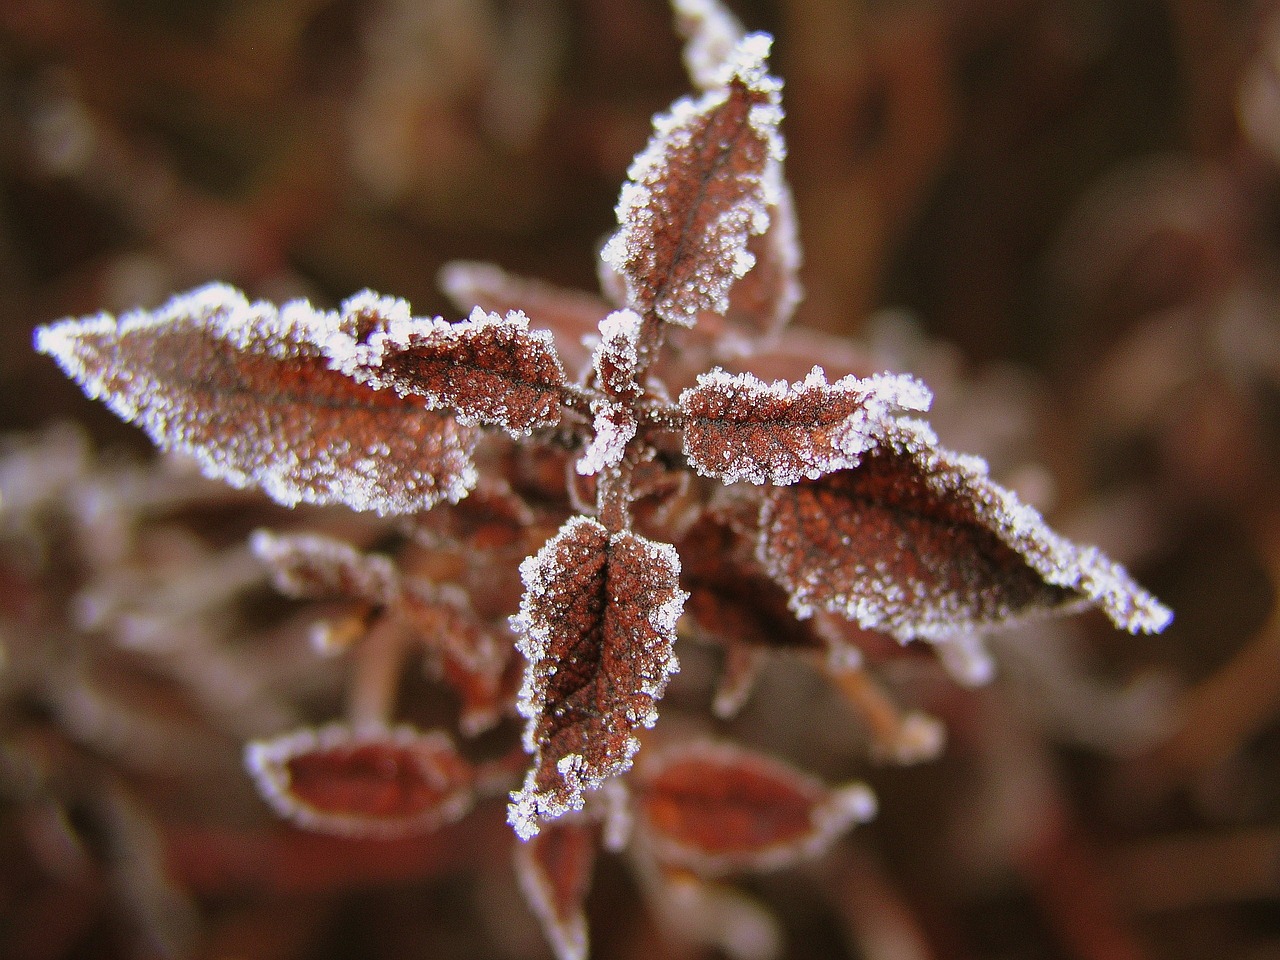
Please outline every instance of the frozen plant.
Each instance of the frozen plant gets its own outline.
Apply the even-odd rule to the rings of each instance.
[[[761,919],[719,887],[697,887],[686,878],[782,866],[817,852],[875,810],[865,785],[832,788],[780,761],[722,741],[669,739],[641,749],[678,662],[673,648],[680,628],[726,647],[726,677],[714,707],[726,716],[746,699],[760,647],[821,651],[829,674],[868,711],[884,755],[907,762],[937,750],[941,731],[923,715],[896,716],[860,664],[863,643],[928,641],[961,679],[976,683],[988,674],[981,635],[1019,622],[1092,605],[1129,632],[1163,630],[1171,613],[1097,550],[1072,544],[990,478],[982,460],[945,450],[924,420],[931,393],[913,376],[868,370],[831,377],[820,365],[798,378],[774,379],[814,337],[789,332],[799,258],[783,162],[781,82],[768,72],[769,36],[745,33],[713,0],[676,0],[690,74],[699,91],[658,116],[617,203],[618,228],[601,253],[605,301],[514,278],[486,265],[454,264],[442,278],[448,294],[474,308],[463,321],[414,317],[407,302],[363,291],[332,312],[296,300],[278,308],[216,283],[176,297],[157,310],[66,320],[39,330],[36,343],[90,394],[145,430],[160,447],[193,455],[206,473],[286,503],[341,504],[401,521],[399,547],[376,554],[328,537],[258,533],[252,545],[288,594],[345,599],[350,613],[327,622],[317,637],[326,649],[350,650],[356,663],[347,720],[250,744],[247,761],[266,800],[298,825],[342,834],[383,836],[430,829],[467,815],[478,796],[511,787],[503,761],[474,761],[449,732],[394,723],[392,698],[406,657],[418,649],[460,696],[459,733],[470,739],[516,709],[530,763],[508,806],[523,887],[562,959],[586,955],[583,903],[597,847],[626,851],[667,915],[689,915],[690,898],[739,929]],[[705,934],[731,953],[749,957],[768,936],[741,943],[727,927]],[[506,668],[513,641],[525,661],[518,692]]]

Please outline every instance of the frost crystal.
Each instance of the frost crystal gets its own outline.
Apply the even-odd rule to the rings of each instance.
[[[814,367],[804,381],[792,385],[780,380],[768,385],[748,372],[734,375],[718,370],[699,376],[696,386],[683,392],[679,402],[686,419],[684,450],[697,472],[727,482],[789,484],[858,465],[863,454],[881,442],[893,427],[895,414],[902,409],[925,410],[932,398],[920,382],[908,376],[883,375],[862,380],[849,376],[829,385],[820,367]]]
[[[576,465],[577,472],[584,476],[594,475],[621,462],[627,445],[637,432],[638,422],[629,408],[623,405],[606,401],[597,401],[593,406],[595,435]]]
[[[600,342],[593,355],[592,362],[595,374],[601,386],[613,396],[635,396],[640,392],[636,379],[641,318],[632,310],[619,310],[609,314],[600,323]]]
[[[521,310],[528,316],[531,326],[548,329],[554,333],[558,350],[566,365],[575,371],[586,356],[582,344],[583,338],[594,334],[601,319],[610,308],[600,297],[574,290],[561,289],[545,282],[513,275],[491,264],[458,261],[446,264],[440,271],[438,281],[441,288],[460,310],[469,311],[477,304],[485,311],[504,315],[515,310]]]
[[[387,514],[414,513],[442,500],[458,501],[477,479],[469,456],[475,434],[446,413],[424,410],[420,404],[357,383],[328,366],[325,349],[347,337],[337,316],[296,300],[278,309],[266,303],[250,304],[240,292],[216,283],[174,298],[157,311],[134,311],[116,320],[107,315],[64,321],[37,330],[36,349],[53,356],[91,398],[102,398],[121,418],[138,423],[159,447],[196,456],[203,472],[239,487],[258,486],[280,503],[343,503],[355,509]]]

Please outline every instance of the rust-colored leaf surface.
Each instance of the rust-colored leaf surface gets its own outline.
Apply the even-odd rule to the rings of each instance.
[[[636,800],[639,823],[659,859],[710,876],[743,869],[774,869],[820,852],[845,830],[874,816],[875,800],[869,789],[857,783],[835,791],[778,760],[723,743],[698,741],[670,748],[644,766]]]
[[[535,760],[522,788],[513,794],[508,817],[522,839],[537,834],[539,822],[582,807],[584,791],[595,788],[608,777],[629,769],[639,745],[634,732],[656,722],[656,705],[677,665],[673,650],[676,625],[686,596],[679,588],[679,561],[673,548],[627,532],[612,534],[596,520],[575,516],[521,570],[526,590],[515,625],[522,635],[519,648],[529,662],[518,708],[527,719],[524,744]]]
[[[308,728],[275,739],[251,743],[246,750],[246,764],[264,798],[284,817],[303,827],[333,834],[373,837],[428,831],[463,817],[473,804],[471,767],[457,754],[449,737],[441,732],[424,733],[407,727],[358,730],[336,725],[315,730]]]
[[[576,290],[562,288],[537,279],[518,276],[486,262],[454,261],[444,265],[438,276],[439,286],[459,310],[468,311],[477,305],[487,312],[503,315],[516,310],[524,312],[532,327],[550,330],[554,335],[557,349],[566,367],[573,373],[587,360],[589,353],[583,345],[583,338],[594,334],[601,320],[610,310],[610,304],[601,297]]]
[[[771,574],[791,593],[792,608],[805,617],[819,608],[842,614],[865,628],[885,630],[904,641],[915,637],[940,641],[959,632],[988,629],[1059,608],[1095,604],[1119,626],[1134,632],[1161,630],[1172,615],[1095,548],[1076,546],[1048,528],[1039,514],[989,479],[983,461],[942,450],[925,425],[903,421],[884,445],[865,455],[859,467],[770,492],[762,512],[761,556]]]
[[[455,324],[436,319],[394,316],[375,330],[336,345],[331,351],[339,368],[359,380],[380,388],[392,388],[398,395],[419,397],[428,408],[453,410],[461,423],[499,426],[516,436],[558,423],[561,415],[561,391],[566,377],[549,331],[530,330],[526,316],[517,310],[501,316],[476,308],[468,319]]]
[[[588,934],[583,905],[590,888],[599,839],[599,828],[595,824],[572,818],[567,818],[545,826],[536,836],[516,846],[515,861],[518,879],[526,900],[540,921],[558,960],[585,960],[588,952]]]
[[[699,633],[705,637],[727,646],[742,644],[771,648],[820,648],[821,644],[805,620],[800,622],[788,607],[787,592],[766,575],[752,556],[741,549],[742,538],[728,526],[704,517],[692,527],[680,546],[682,562],[682,585],[689,593],[686,611]]]
[[[764,233],[769,224],[768,209],[777,194],[783,149],[777,127],[781,118],[780,83],[765,72],[769,38],[756,34],[743,39],[731,54],[727,83],[694,101],[679,100],[668,115],[657,118],[649,146],[635,159],[617,205],[619,230],[604,248],[603,258],[626,282],[628,306],[642,315],[653,313],[667,322],[692,327],[700,311],[726,312],[730,287],[755,264],[747,246],[749,236]]]
[[[502,699],[514,690],[504,685],[504,678],[512,653],[510,638],[497,636],[473,611],[464,592],[451,587],[440,587],[416,578],[406,578],[405,589],[396,612],[410,627],[430,654],[435,669],[460,697],[462,710],[458,725],[463,734],[473,736],[491,727],[499,720],[507,705]]]
[[[330,368],[325,346],[339,330],[339,318],[297,300],[278,310],[267,303],[250,304],[237,290],[212,284],[177,297],[158,310],[64,321],[37,331],[37,348],[53,356],[90,397],[103,399],[118,415],[141,426],[158,446],[195,456],[205,474],[241,487],[258,486],[280,503],[339,503],[384,514],[414,513],[442,500],[460,500],[476,480],[469,453],[475,436],[447,413],[423,409],[422,403],[363,385]]]
[[[776,200],[768,209],[769,226],[764,234],[750,236],[747,249],[755,261],[752,269],[731,288],[726,317],[730,330],[744,337],[749,341],[776,333],[788,323],[802,298],[802,291],[798,276],[802,256],[798,238],[798,230],[790,188],[783,181]]]
[[[727,482],[790,484],[856,465],[865,452],[877,444],[892,426],[894,416],[900,409],[926,409],[931,399],[928,389],[910,376],[883,375],[862,380],[847,376],[830,385],[820,367],[814,367],[804,381],[792,384],[781,381],[766,383],[749,373],[731,374],[719,369],[700,376],[696,386],[682,392],[679,403],[685,418],[684,451],[697,472]]]

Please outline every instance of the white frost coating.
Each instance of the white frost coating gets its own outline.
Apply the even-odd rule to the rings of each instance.
[[[938,446],[936,434],[922,420],[897,419],[887,442],[900,452],[911,456],[925,481],[941,498],[973,503],[981,524],[1020,556],[1048,584],[1076,592],[1080,596],[1065,609],[1097,606],[1115,625],[1132,633],[1158,633],[1172,621],[1172,612],[1132,580],[1125,570],[1092,546],[1078,546],[1048,527],[1038,510],[1020,502],[1013,493],[990,480],[986,462],[977,457],[954,453]],[[1045,616],[1052,611],[1041,609],[1001,611],[994,622],[970,623],[966,597],[929,597],[923,583],[896,584],[879,565],[867,566],[854,559],[850,572],[858,579],[848,594],[832,595],[820,566],[801,576],[799,583],[789,583],[782,556],[774,556],[769,547],[773,526],[772,509],[767,502],[761,516],[761,536],[756,553],[771,575],[789,588],[791,610],[803,620],[822,608],[857,622],[861,627],[889,632],[900,640],[921,639],[940,644],[954,639],[958,629],[989,630]]]
[[[597,789],[610,777],[629,770],[640,745],[635,737],[628,738],[620,757],[613,757],[607,770],[592,771],[584,757],[570,752],[555,763],[567,789],[564,799],[540,792],[537,782],[541,748],[537,741],[537,723],[547,708],[545,688],[547,678],[555,673],[556,665],[546,663],[552,643],[560,637],[560,624],[545,620],[536,609],[564,571],[557,561],[563,544],[575,544],[584,536],[593,543],[607,532],[604,526],[590,517],[577,516],[570,518],[536,555],[524,559],[519,569],[525,589],[520,611],[509,620],[517,635],[516,648],[528,661],[516,708],[527,721],[522,740],[526,751],[537,758],[520,789],[511,793],[507,819],[521,839],[526,840],[538,833],[540,820],[552,819],[583,808],[585,792]],[[680,666],[672,650],[678,620],[689,594],[677,587],[670,589],[671,596],[648,611],[648,621],[657,635],[641,655],[657,664],[657,670],[642,675],[636,689],[627,693],[648,695],[651,705],[641,713],[629,710],[626,719],[635,726],[652,727],[657,720],[656,701],[663,695],[667,682]],[[616,549],[624,539],[641,545],[648,560],[672,584],[679,583],[680,561],[674,546],[651,541],[627,531],[608,535],[609,549]],[[635,602],[635,598],[609,596],[607,605],[620,602]],[[588,559],[590,548],[584,545],[579,551],[582,560]]]
[[[186,336],[222,344],[245,354],[287,362],[322,363],[324,346],[344,343],[338,314],[313,308],[306,300],[291,301],[278,309],[267,302],[250,303],[240,291],[216,282],[174,297],[157,310],[133,310],[116,320],[106,314],[67,320],[36,330],[36,349],[52,356],[92,399],[100,399],[119,416],[142,427],[159,447],[193,456],[203,474],[241,488],[257,486],[282,505],[293,506],[303,501],[321,504],[342,503],[356,510],[390,514],[416,513],[444,499],[454,503],[465,496],[477,480],[464,436],[452,437],[441,454],[442,477],[416,469],[414,430],[421,426],[414,411],[388,410],[378,416],[405,418],[393,440],[376,444],[361,457],[349,441],[332,438],[331,430],[342,411],[297,409],[298,418],[312,418],[310,431],[271,410],[257,410],[233,431],[221,431],[217,415],[191,397],[201,384],[176,384],[155,376],[147,366],[122,364],[117,353],[127,337]]]
[[[698,119],[718,109],[729,100],[729,81],[739,81],[753,93],[767,101],[750,107],[748,121],[767,146],[765,170],[735,204],[722,211],[708,229],[703,267],[680,284],[667,287],[653,307],[663,320],[686,327],[693,326],[700,310],[708,309],[723,315],[728,308],[729,288],[755,265],[755,257],[747,248],[747,236],[764,234],[770,223],[769,209],[779,201],[780,170],[785,150],[778,128],[783,115],[781,104],[781,81],[767,73],[767,59],[773,39],[768,34],[756,33],[742,38],[729,54],[720,72],[721,83],[698,99],[680,98],[667,114],[654,116],[654,131],[646,147],[631,163],[615,209],[619,227],[600,253],[605,263],[626,282],[628,305],[637,306],[642,302],[637,279],[648,280],[656,271],[651,239],[655,229],[655,189],[668,182],[670,154],[689,148]]]
[[[344,304],[343,324],[320,344],[330,366],[357,381],[379,389],[392,388],[398,396],[419,398],[424,409],[449,411],[463,426],[498,425],[517,438],[530,435],[532,428],[519,429],[512,425],[508,412],[500,397],[490,397],[478,408],[454,405],[456,398],[429,391],[420,380],[410,384],[382,372],[384,361],[390,356],[425,347],[445,347],[483,338],[490,333],[517,335],[540,350],[539,362],[549,361],[561,383],[566,379],[550,330],[530,330],[527,316],[520,310],[511,310],[504,316],[474,307],[467,320],[452,323],[440,318],[412,317],[405,301],[379,297],[366,291]],[[352,323],[360,306],[385,306],[384,321],[362,342],[354,336]],[[557,421],[559,412],[557,407],[533,425],[548,425]]]
[[[593,425],[594,437],[575,466],[577,473],[583,476],[591,476],[620,463],[625,453],[626,446],[638,431],[638,422],[630,409],[624,405],[606,401],[595,401],[592,405],[594,416]]]
[[[408,726],[385,727],[375,726],[357,730],[342,724],[331,724],[320,728],[304,728],[276,738],[247,743],[244,753],[244,764],[264,800],[284,819],[303,828],[340,836],[391,838],[430,829],[458,820],[470,811],[474,800],[469,790],[461,790],[441,804],[417,817],[379,822],[372,818],[312,809],[299,802],[292,794],[287,764],[296,757],[313,752],[388,743],[403,749],[420,751],[427,755],[453,752],[453,743],[447,735],[438,731],[423,732]],[[428,759],[418,767],[426,780],[437,771]],[[443,790],[449,783],[440,775],[431,786]]]
[[[636,387],[635,377],[638,361],[638,343],[642,321],[638,314],[628,308],[612,312],[604,317],[599,324],[600,342],[593,353],[592,364],[597,377],[604,387],[616,395]]]
[[[676,14],[677,28],[686,41],[683,51],[683,57],[686,69],[694,85],[703,90],[715,88],[724,83],[724,70],[734,50],[744,37],[744,30],[740,22],[717,0],[673,0],[672,5]]]
[[[859,465],[863,454],[881,444],[897,423],[900,410],[927,410],[933,397],[925,385],[910,375],[883,374],[861,379],[849,375],[829,385],[821,367],[815,365],[803,381],[793,384],[779,380],[768,384],[749,373],[731,374],[719,368],[699,376],[695,387],[685,389],[678,403],[689,421],[704,421],[709,429],[739,429],[752,433],[748,443],[736,448],[704,439],[700,430],[688,429],[684,437],[684,452],[697,473],[727,482],[788,485]],[[725,415],[704,417],[693,411],[711,393],[724,400]],[[855,408],[839,422],[832,421],[831,410],[847,410],[852,404]]]

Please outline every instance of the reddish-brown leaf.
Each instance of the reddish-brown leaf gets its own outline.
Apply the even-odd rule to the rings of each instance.
[[[776,333],[789,322],[803,296],[798,276],[802,258],[793,200],[788,185],[783,180],[774,203],[768,207],[769,226],[764,234],[750,237],[747,248],[755,263],[752,269],[732,287],[725,317],[730,331],[743,335],[750,341]]]
[[[723,84],[695,101],[678,100],[670,114],[655,119],[655,131],[645,151],[636,157],[616,208],[620,227],[601,255],[626,282],[628,306],[642,315],[654,314],[668,322],[692,327],[700,311],[726,312],[731,285],[753,267],[754,258],[747,248],[748,238],[767,230],[769,206],[777,200],[783,149],[777,126],[781,118],[780,83],[765,71],[769,40],[764,34],[745,37],[730,54]]]
[[[529,662],[518,708],[527,719],[525,747],[536,758],[522,788],[513,794],[508,817],[522,839],[537,834],[540,822],[582,807],[584,791],[629,768],[638,746],[635,729],[652,726],[656,719],[656,704],[677,664],[673,651],[675,628],[686,595],[679,589],[679,560],[673,548],[627,532],[612,534],[596,520],[575,516],[520,570],[526,587],[520,613],[513,622],[523,636],[518,646]]]
[[[398,315],[383,316],[373,329],[362,330],[344,341],[334,338],[329,349],[337,367],[360,381],[379,388],[393,388],[398,395],[419,397],[429,409],[450,409],[463,424],[484,424],[502,427],[516,437],[558,423],[561,415],[561,391],[566,378],[550,331],[530,330],[524,313],[512,311],[504,317],[476,308],[467,320],[457,323]]]
[[[750,555],[743,556],[739,545],[742,538],[727,526],[707,517],[692,527],[680,546],[682,562],[682,585],[690,594],[685,610],[701,635],[726,645],[746,644],[770,648],[797,648],[820,649],[822,645],[807,622],[799,621],[788,608],[786,591],[768,577]]]
[[[471,766],[457,754],[447,734],[436,731],[426,733],[405,727],[355,730],[336,725],[317,729],[307,728],[275,739],[251,743],[246,750],[246,764],[261,794],[280,815],[301,827],[341,835],[372,837],[431,830],[465,816],[473,804]]]
[[[340,540],[321,535],[307,534],[275,534],[266,530],[258,530],[251,536],[250,545],[254,553],[271,567],[276,588],[286,595],[301,598],[317,598],[336,597],[359,600],[379,606],[396,602],[400,595],[401,585],[399,574],[390,558],[382,555],[366,553]]]
[[[516,846],[515,859],[517,875],[526,900],[540,921],[558,960],[585,960],[588,952],[588,935],[583,906],[590,887],[599,838],[599,826],[579,819],[567,818],[544,827],[539,834]]]
[[[473,736],[493,726],[500,719],[506,705],[503,695],[511,692],[503,683],[512,648],[509,637],[500,638],[476,616],[463,592],[455,588],[436,586],[416,578],[406,578],[405,590],[396,611],[411,627],[432,656],[431,662],[446,682],[455,690],[463,704],[458,728],[466,735]]]
[[[835,790],[777,760],[727,744],[699,741],[668,749],[643,765],[639,786],[634,786],[639,827],[661,861],[712,876],[743,869],[774,869],[820,853],[845,830],[874,816],[876,804],[872,792],[860,783]]]
[[[1120,627],[1133,631],[1159,631],[1172,615],[1096,549],[1074,545],[1048,528],[1038,513],[989,479],[984,462],[936,447],[936,439],[924,424],[901,420],[884,445],[866,454],[858,467],[769,492],[762,514],[760,554],[770,572],[791,594],[792,608],[803,617],[823,608],[898,637],[943,640],[959,632],[993,628],[1064,606],[1096,605]]]
[[[459,310],[468,311],[478,305],[485,311],[502,315],[515,310],[524,311],[532,326],[549,330],[554,334],[558,351],[565,365],[571,372],[579,369],[589,356],[582,341],[595,333],[601,320],[610,310],[610,305],[601,297],[575,290],[559,288],[543,281],[513,275],[492,264],[458,261],[447,263],[441,270],[438,277],[439,286]]]
[[[475,436],[446,413],[423,409],[421,403],[363,385],[329,368],[326,346],[340,331],[341,319],[298,300],[278,309],[266,303],[250,304],[237,290],[212,284],[177,297],[158,310],[64,321],[37,331],[37,348],[53,356],[90,397],[103,399],[121,418],[138,423],[159,446],[196,456],[204,473],[239,486],[259,486],[280,503],[343,503],[355,509],[394,514],[420,512],[440,500],[460,500],[476,480],[469,453]]]
[[[728,482],[790,484],[856,465],[865,452],[877,445],[892,427],[896,413],[901,409],[926,410],[931,398],[925,386],[909,376],[882,375],[861,380],[848,376],[828,385],[823,369],[815,366],[804,381],[792,385],[779,380],[769,385],[749,373],[732,375],[718,369],[700,376],[696,386],[683,392],[678,403],[685,417],[684,452],[698,473]]]

